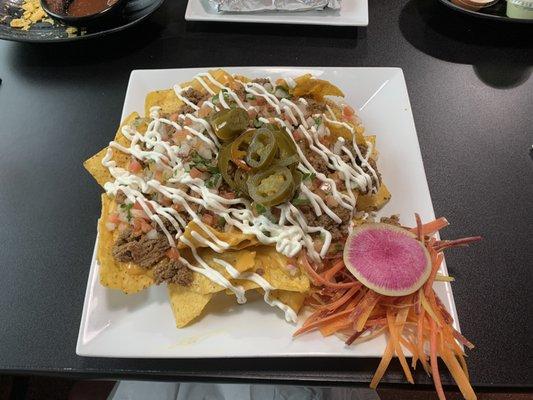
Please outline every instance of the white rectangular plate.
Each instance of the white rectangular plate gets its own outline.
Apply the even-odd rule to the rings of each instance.
[[[216,12],[209,4],[208,0],[189,0],[184,18],[189,21],[239,22],[258,23],[295,24],[321,25],[342,26],[368,26],[368,0],[343,0],[341,10],[306,11],[296,12],[278,12],[274,11],[250,13],[230,13],[226,12],[222,13]]]
[[[214,298],[198,320],[186,328],[176,329],[165,286],[155,286],[135,295],[129,295],[102,287],[98,279],[98,265],[93,255],[77,345],[77,354],[83,356],[169,358],[309,356],[380,357],[384,349],[385,342],[383,337],[358,345],[347,347],[334,336],[323,339],[319,333],[306,334],[293,340],[292,335],[297,326],[286,323],[280,310],[272,308],[260,300],[238,305],[230,302],[229,297],[223,294]],[[414,212],[418,212],[424,221],[434,220],[434,214],[402,69],[395,68],[333,68],[231,67],[227,71],[254,77],[298,76],[309,72],[320,78],[331,81],[343,90],[349,103],[358,109],[367,133],[377,135],[377,148],[380,154],[378,165],[384,179],[392,194],[392,200],[381,212],[387,215],[399,213],[404,224],[414,226]],[[142,112],[146,94],[150,91],[169,88],[175,84],[189,80],[196,74],[208,68],[193,69],[139,70],[132,72],[127,90],[122,119],[134,111]],[[435,283],[436,290],[456,322],[457,315],[449,283]]]

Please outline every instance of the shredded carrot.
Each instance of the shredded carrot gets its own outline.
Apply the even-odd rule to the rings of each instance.
[[[441,217],[431,222],[424,224],[421,226],[421,230],[423,235],[429,235],[434,233],[440,230],[449,225],[449,222],[443,217]],[[414,229],[410,229],[411,232],[416,234],[416,228],[412,228]]]
[[[310,276],[312,280],[321,284],[328,287],[341,289],[353,287],[358,285],[359,283],[354,281],[347,283],[334,283],[330,282],[325,279],[315,271],[308,261],[306,256],[300,257],[301,263]]]
[[[434,281],[450,281],[454,279],[437,273],[443,261],[443,249],[467,245],[480,239],[478,236],[456,240],[437,240],[433,235],[449,224],[444,217],[423,225],[419,216],[415,215],[416,227],[409,229],[427,249],[431,260],[431,270],[427,281],[413,294],[397,297],[385,296],[365,287],[357,281],[346,267],[342,259],[334,258],[324,260],[323,272],[319,274],[313,267],[305,254],[301,254],[299,260],[315,286],[305,302],[314,310],[301,327],[295,332],[294,336],[317,330],[324,336],[336,335],[342,338],[348,346],[371,340],[380,335],[387,334],[387,344],[382,358],[370,384],[370,388],[376,388],[387,369],[393,357],[398,357],[407,380],[413,384],[413,377],[404,353],[407,349],[412,355],[411,368],[415,369],[418,361],[427,373],[432,376],[439,399],[444,400],[445,396],[439,373],[438,362],[439,357],[443,360],[466,399],[475,400],[475,394],[469,382],[464,350],[461,345],[470,348],[474,347],[464,336],[454,329],[453,319],[433,289]]]
[[[387,314],[388,325],[389,327],[389,331],[391,335],[391,341],[393,342],[394,348],[396,355],[399,359],[405,375],[407,379],[410,383],[414,384],[414,381],[406,360],[402,350],[399,338],[401,332],[399,332],[394,320],[394,315],[393,317],[392,311],[389,310]],[[401,326],[403,329],[403,324]]]
[[[329,281],[340,271],[345,268],[344,261],[340,260],[329,269],[322,273],[322,277],[323,276],[325,280]]]
[[[432,290],[435,277],[439,268],[442,263],[443,259],[444,258],[443,253],[437,253],[433,251],[430,253],[432,256],[432,270],[429,277],[427,282],[425,284],[425,290],[424,292],[425,296],[428,296],[430,291]]]
[[[437,334],[435,324],[435,322],[432,318],[430,321],[430,361],[432,374],[434,383],[439,399],[440,400],[446,400],[442,385],[438,368],[437,351]]]
[[[383,376],[393,356],[393,341],[389,340],[379,365],[372,379],[370,384],[370,388],[376,389],[379,382]]]

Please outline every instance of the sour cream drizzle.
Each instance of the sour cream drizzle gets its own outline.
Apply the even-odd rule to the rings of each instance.
[[[180,155],[180,146],[172,145],[162,139],[162,132],[165,125],[188,132],[185,142],[200,141],[215,155],[221,146],[208,121],[197,116],[198,106],[181,94],[190,87],[174,85],[176,97],[196,111],[179,116],[179,120],[189,119],[194,124],[182,126],[175,122],[159,116],[159,107],[153,107],[150,111],[150,122],[144,135],[131,126],[123,127],[122,133],[130,142],[129,148],[112,141],[102,162],[115,180],[104,185],[108,194],[115,195],[121,190],[131,203],[137,202],[150,220],[155,221],[174,248],[178,239],[190,248],[197,265],[193,265],[184,258],[179,258],[186,266],[234,293],[239,303],[246,301],[243,288],[233,284],[216,270],[210,267],[197,252],[197,246],[183,234],[188,222],[181,213],[170,207],[166,207],[145,197],[156,193],[179,205],[200,230],[191,232],[192,238],[200,245],[211,248],[215,252],[222,253],[230,247],[229,243],[219,239],[191,206],[195,204],[223,218],[229,227],[235,227],[245,234],[254,235],[261,244],[275,245],[277,252],[293,258],[305,247],[310,257],[319,264],[331,245],[332,234],[322,227],[309,226],[300,210],[288,202],[276,207],[280,210],[280,220],[276,225],[263,215],[256,216],[252,213],[250,202],[245,198],[225,199],[206,187],[203,179],[193,178],[186,170]],[[352,165],[348,165],[336,154],[332,152],[319,141],[316,128],[312,125],[310,133],[302,108],[307,106],[307,101],[300,101],[301,107],[287,99],[280,99],[256,82],[242,83],[246,93],[261,97],[280,114],[282,109],[293,124],[292,127],[280,118],[274,117],[275,121],[292,136],[293,126],[299,127],[309,142],[310,148],[322,157],[332,169],[339,171],[344,176],[348,194],[340,193],[332,179],[316,171],[296,143],[296,147],[301,160],[297,168],[305,173],[315,173],[318,179],[331,189],[331,194],[342,207],[354,210],[356,199],[351,186],[363,189],[362,180],[365,173],[355,162],[355,158],[346,147],[342,145],[342,151],[348,154]],[[112,159],[114,149],[145,162],[151,160],[170,175],[166,185],[154,179],[145,179],[117,166]],[[250,272],[239,273],[232,265],[219,258],[214,258],[215,262],[223,267],[232,278],[250,280],[258,284],[264,291],[265,302],[284,311],[286,320],[296,323],[296,312],[281,302],[270,298],[270,292],[275,289],[260,275]],[[234,91],[219,82],[210,73],[201,73],[194,78],[210,95],[217,96],[221,107],[229,108],[224,92],[241,107],[247,109],[253,108],[245,105]],[[300,187],[301,194],[308,197],[315,213],[320,216],[323,212],[339,224],[342,220],[328,207],[322,199],[302,183]],[[372,172],[368,159],[372,150],[369,142],[365,156],[361,154],[354,141],[357,156],[365,168]],[[311,234],[320,233],[324,240],[319,253],[315,249]],[[177,234],[172,235],[162,219],[170,222]],[[286,77],[288,87],[294,87],[295,81]],[[365,189],[372,185],[371,179],[365,179]],[[219,110],[212,102],[206,101],[208,107]],[[259,121],[269,123],[268,119],[260,116]],[[215,93],[213,86],[225,90]],[[270,80],[273,90],[275,84]]]

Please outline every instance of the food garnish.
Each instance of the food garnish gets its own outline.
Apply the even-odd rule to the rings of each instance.
[[[475,347],[455,329],[453,319],[432,288],[443,260],[443,250],[454,247],[465,246],[482,238],[470,237],[457,240],[440,240],[435,237],[439,230],[448,225],[447,219],[441,218],[423,225],[416,214],[417,227],[409,229],[396,225],[371,223],[355,229],[343,257],[333,258],[320,272],[316,271],[305,255],[299,256],[313,282],[314,287],[308,297],[307,303],[314,311],[296,332],[295,336],[317,330],[324,336],[335,334],[343,338],[347,345],[362,343],[384,334],[387,336],[387,348],[369,386],[376,388],[393,357],[398,357],[407,380],[414,384],[413,376],[406,359],[405,349],[412,355],[411,368],[415,369],[418,361],[427,373],[431,374],[440,400],[445,399],[438,368],[438,356],[444,361],[466,400],[477,398],[469,382],[463,345],[471,349]],[[409,291],[399,285],[404,279],[410,284]],[[425,272],[426,256],[430,261],[429,273]],[[418,277],[424,277],[420,286]],[[362,252],[354,252],[360,246]],[[418,244],[411,244],[414,239]],[[369,271],[373,267],[377,271]]]

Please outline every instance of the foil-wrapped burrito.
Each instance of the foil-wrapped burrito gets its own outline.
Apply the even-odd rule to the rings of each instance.
[[[341,0],[209,0],[210,4],[219,12],[223,11],[240,12],[273,11],[271,10],[284,11],[304,11],[313,10],[336,9],[340,9],[341,5]]]

